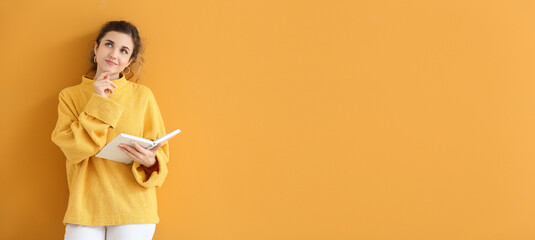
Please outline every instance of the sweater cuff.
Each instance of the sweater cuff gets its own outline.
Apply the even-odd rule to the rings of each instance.
[[[150,176],[153,173],[151,172],[158,171],[159,169],[159,163],[157,158],[156,157],[156,161],[154,165],[150,167],[145,167],[147,166],[141,165],[141,166],[145,171],[146,174]]]
[[[89,115],[101,120],[106,123],[115,128],[124,110],[124,107],[113,100],[109,98],[104,97],[94,92],[93,91],[90,99],[85,107],[84,111]]]
[[[146,188],[157,187],[161,187],[163,180],[167,174],[167,167],[165,161],[161,160],[158,160],[157,168],[158,170],[150,173],[150,175],[146,172],[144,167],[138,162],[133,162],[132,166],[132,170],[135,180],[142,186]]]

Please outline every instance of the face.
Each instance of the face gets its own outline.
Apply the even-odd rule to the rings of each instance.
[[[120,72],[128,66],[132,61],[130,59],[134,45],[132,38],[127,34],[114,31],[110,31],[104,35],[100,41],[100,45],[98,47],[96,42],[95,44],[94,51],[96,56],[97,66],[97,72],[102,72],[111,71],[114,75]]]

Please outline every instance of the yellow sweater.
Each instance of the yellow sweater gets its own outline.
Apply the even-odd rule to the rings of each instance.
[[[95,157],[96,153],[103,147],[121,133],[138,136],[154,140],[166,134],[163,120],[152,91],[146,86],[129,81],[123,76],[119,79],[112,81],[118,86],[108,98],[100,96],[94,92],[93,80],[83,75],[81,84],[62,89],[59,95],[58,116],[57,122],[50,139],[59,147],[66,157],[66,167],[69,196],[68,206],[62,223],[68,223],[92,226],[147,223],[158,223],[156,187],[161,187],[168,173],[167,164],[169,160],[169,146],[168,141],[158,150],[156,156],[159,167],[158,171],[153,172],[151,176],[146,176],[145,172],[139,163],[135,162],[127,165],[122,163]]]

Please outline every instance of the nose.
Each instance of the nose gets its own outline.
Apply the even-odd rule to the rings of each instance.
[[[115,49],[112,51],[110,51],[109,57],[113,59],[116,59],[118,54],[119,54],[118,51],[120,50],[115,50]]]

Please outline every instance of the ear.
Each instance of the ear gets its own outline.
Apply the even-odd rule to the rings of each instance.
[[[95,43],[95,44],[93,48],[94,54],[97,55],[97,50],[98,46],[96,42]]]

